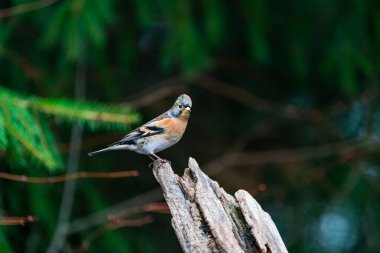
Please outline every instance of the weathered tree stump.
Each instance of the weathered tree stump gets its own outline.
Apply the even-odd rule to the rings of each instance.
[[[211,179],[201,171],[196,161],[191,157],[188,164],[189,168],[185,169],[184,175],[180,177],[174,173],[169,163],[157,161],[153,162],[153,172],[157,180],[161,186],[172,215],[172,224],[182,248],[186,252],[258,252],[262,253],[271,252],[288,252],[276,227],[269,214],[265,212],[252,196],[247,192],[243,190],[237,191],[234,197],[226,193],[223,188],[219,187],[219,184]]]

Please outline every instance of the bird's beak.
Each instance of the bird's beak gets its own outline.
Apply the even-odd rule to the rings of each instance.
[[[184,108],[185,113],[190,114],[191,110],[191,108],[187,106],[186,105],[185,110]]]

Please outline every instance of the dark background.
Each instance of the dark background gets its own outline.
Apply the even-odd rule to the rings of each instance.
[[[21,226],[0,226],[0,252],[85,252],[181,252],[159,189],[149,166],[150,158],[131,152],[111,152],[88,158],[87,153],[120,139],[128,130],[101,123],[99,128],[86,124],[73,112],[75,107],[87,114],[84,104],[76,105],[75,100],[103,103],[105,112],[114,105],[133,108],[142,118],[124,126],[133,128],[169,109],[179,94],[186,93],[192,97],[193,107],[187,131],[180,142],[159,155],[171,161],[175,171],[181,175],[190,155],[195,158],[203,170],[231,194],[240,189],[248,190],[272,217],[290,252],[380,252],[380,173],[379,156],[380,106],[378,85],[380,70],[380,6],[378,1],[295,0],[291,1],[219,1],[92,0],[1,1],[0,22],[0,83],[6,90],[0,90],[2,116],[6,121],[5,102],[15,92],[29,102],[36,98],[70,99],[65,106],[70,120],[60,119],[54,114],[37,114],[49,124],[40,137],[52,132],[56,142],[49,144],[51,150],[58,148],[63,166],[55,168],[35,160],[7,127],[0,127],[0,131],[11,144],[1,148],[1,171],[34,176],[62,175],[65,171],[99,171],[140,170],[140,177],[117,179],[84,179],[72,184],[30,184],[0,180],[0,213],[2,217],[35,215],[38,221]],[[125,211],[120,229],[110,225],[107,215]],[[62,197],[67,187],[73,189],[65,195],[73,202],[65,207]],[[22,114],[16,105],[14,115]],[[64,212],[67,220],[59,222]],[[5,9],[12,6],[22,6],[17,9]]]

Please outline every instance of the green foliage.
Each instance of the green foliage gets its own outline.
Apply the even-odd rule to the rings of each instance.
[[[38,98],[31,101],[28,107],[36,111],[49,115],[54,116],[56,119],[66,121],[72,123],[81,123],[93,130],[99,129],[116,130],[126,130],[130,129],[130,124],[135,123],[139,121],[139,116],[132,110],[125,106],[113,106],[84,102],[77,102],[73,103],[73,101],[61,99],[44,99]]]
[[[269,12],[267,6],[267,1],[263,0],[256,0],[252,1],[248,0],[242,0],[241,3],[241,9],[244,14],[247,21],[247,27],[248,25],[247,34],[251,58],[256,62],[260,64],[268,63],[270,54],[267,40],[267,36],[266,32],[269,26]]]
[[[4,236],[4,232],[2,228],[0,228],[0,248],[1,252],[6,253],[12,253],[14,252],[6,239],[5,234]]]
[[[7,26],[0,22],[0,56],[3,55],[4,47],[6,41],[9,37],[9,34],[11,30],[11,27],[9,26]]]
[[[4,123],[4,115],[2,114],[0,114],[0,150],[5,150],[7,148],[8,144],[8,140],[7,138],[6,131]]]
[[[27,206],[30,206],[29,211],[34,214],[38,215],[39,223],[41,224],[35,232],[40,236],[48,231],[53,231],[57,216],[58,216],[58,212],[53,212],[50,210],[57,210],[52,201],[46,201],[46,199],[54,199],[55,195],[51,193],[53,193],[52,189],[55,189],[50,185],[28,185],[28,191]],[[41,198],[41,196],[45,196],[45,198]]]
[[[114,1],[92,0],[68,0],[61,3],[49,13],[49,19],[52,21],[44,24],[48,26],[45,39],[46,44],[51,47],[55,46],[59,43],[61,45],[62,55],[63,59],[74,62],[83,57],[85,53],[84,47],[88,43],[96,47],[103,47],[106,40],[105,27],[111,22],[114,15],[112,6]]]
[[[23,96],[10,91],[4,88],[0,88],[0,107],[1,111],[0,118],[0,151],[7,153],[8,160],[12,165],[27,166],[31,164],[40,164],[47,168],[54,170],[62,167],[62,162],[57,147],[54,136],[48,125],[48,116],[52,116],[59,121],[82,124],[93,130],[98,129],[112,129],[125,130],[129,129],[131,124],[136,123],[139,119],[138,115],[129,109],[121,106],[109,106],[92,103],[77,102],[61,99],[48,99]]]
[[[107,249],[114,249],[118,252],[134,252],[133,248],[131,247],[132,239],[128,237],[122,238],[119,233],[117,233],[111,230],[105,230],[104,232],[105,234],[100,238],[96,238],[97,240],[93,242],[92,248],[96,248],[103,249],[100,251],[107,251]],[[82,186],[82,190],[87,202],[93,211],[108,205],[107,201],[103,197],[101,192],[91,184],[87,184],[83,183]],[[101,231],[102,227],[99,228]]]
[[[146,27],[159,20],[163,20],[163,25],[167,26],[167,34],[162,49],[160,62],[163,69],[167,71],[174,66],[178,66],[180,70],[186,73],[191,73],[197,70],[208,68],[210,59],[202,36],[192,14],[192,6],[191,1],[186,0],[177,2],[175,1],[141,1],[135,0],[136,4],[138,16],[141,26]]]
[[[203,12],[203,19],[204,35],[207,39],[208,44],[210,49],[216,48],[218,49],[222,47],[221,39],[225,36],[225,32],[226,32],[224,28],[226,24],[226,14],[224,8],[226,7],[217,0],[211,0],[202,2]]]

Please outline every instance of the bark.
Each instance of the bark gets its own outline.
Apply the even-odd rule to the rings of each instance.
[[[182,248],[184,252],[237,252],[258,252],[262,253],[271,252],[288,252],[276,227],[269,214],[265,212],[252,196],[247,192],[243,190],[238,190],[233,197],[224,191],[217,182],[213,181],[201,171],[196,161],[190,157],[188,166],[185,170],[184,174],[181,178],[173,172],[169,162],[154,161],[153,166],[153,173],[163,189],[164,196],[169,206],[172,216],[172,224]]]

